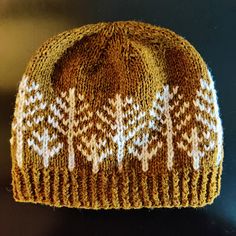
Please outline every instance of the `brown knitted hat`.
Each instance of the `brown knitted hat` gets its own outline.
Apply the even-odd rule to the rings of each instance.
[[[141,22],[131,21],[120,21],[91,24],[64,32],[46,41],[31,58],[19,86],[12,126],[11,148],[12,160],[12,182],[15,201],[40,203],[58,207],[69,207],[99,209],[120,208],[129,209],[133,208],[178,207],[200,207],[213,202],[220,192],[223,154],[223,133],[214,83],[206,64],[194,47],[182,37],[167,29]]]

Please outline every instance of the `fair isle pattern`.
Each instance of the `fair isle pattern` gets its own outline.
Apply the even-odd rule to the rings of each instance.
[[[48,117],[48,123],[58,130],[62,134],[67,136],[68,152],[68,167],[71,172],[75,166],[75,157],[74,142],[74,138],[86,132],[92,125],[92,123],[87,123],[89,124],[85,125],[81,122],[87,121],[92,118],[93,112],[88,111],[88,117],[84,112],[88,110],[89,105],[88,103],[83,103],[84,97],[83,95],[78,94],[79,109],[76,109],[76,104],[77,104],[75,92],[75,88],[70,88],[68,95],[66,92],[62,92],[60,97],[56,97],[56,104],[51,104],[50,109],[52,112],[53,117],[51,116]]]
[[[198,132],[197,127],[195,127],[191,129],[191,134],[190,138],[185,132],[182,136],[185,141],[187,141],[188,145],[190,145],[190,147],[189,148],[186,144],[185,146],[182,141],[179,143],[177,143],[178,147],[183,149],[183,150],[187,152],[188,156],[193,158],[193,167],[195,170],[199,169],[199,165],[200,159],[201,158],[203,157],[205,153],[199,150],[199,143],[203,141],[203,139],[198,137]],[[191,151],[188,150],[190,149]]]
[[[105,158],[109,157],[113,153],[111,148],[107,147],[107,141],[105,138],[104,140],[100,139],[97,142],[96,138],[97,134],[92,134],[89,140],[88,137],[84,136],[82,136],[81,142],[85,145],[79,144],[77,147],[78,149],[82,154],[84,156],[88,159],[87,160],[92,162],[92,169],[93,173],[97,173],[99,170],[99,163],[101,163]],[[101,150],[104,150],[104,149],[106,150],[101,152]]]
[[[127,97],[123,101],[120,94],[116,94],[115,99],[108,99],[109,104],[111,107],[103,106],[103,112],[97,111],[96,115],[97,114],[101,121],[101,122],[97,124],[97,128],[103,132],[106,133],[109,126],[115,134],[110,134],[111,139],[117,146],[117,158],[118,164],[120,171],[122,168],[122,161],[124,157],[124,152],[126,143],[130,140],[135,137],[138,132],[145,127],[146,123],[145,118],[145,112],[140,111],[140,106],[133,103],[133,99]],[[126,112],[124,112],[124,108],[126,108]],[[125,119],[128,121],[125,123]]]
[[[54,134],[50,136],[49,137],[49,132],[47,128],[45,128],[42,135],[39,134],[39,132],[35,131],[32,132],[33,139],[27,139],[29,147],[32,147],[37,154],[43,158],[43,165],[47,168],[49,165],[49,159],[55,155],[59,153],[60,149],[63,147],[63,143],[59,143],[55,146],[52,146],[52,148],[50,148],[50,142],[52,142],[57,139],[57,136]],[[37,140],[35,143],[35,139]],[[38,143],[40,144],[35,144]]]
[[[136,140],[134,140],[131,146],[128,146],[128,152],[138,158],[142,163],[142,169],[145,173],[148,169],[148,161],[152,159],[152,157],[156,155],[159,148],[161,148],[163,144],[162,142],[157,140],[157,136],[156,136],[149,140],[149,133],[143,133],[143,138],[142,136],[141,140],[139,136]],[[149,144],[153,141],[157,142],[156,143],[156,147],[151,149],[150,153],[148,150]],[[139,153],[137,147],[135,150],[135,146],[138,147],[136,146],[142,147],[141,153]]]
[[[166,137],[167,149],[167,166],[170,171],[173,165],[174,152],[173,143],[173,138],[182,127],[186,125],[187,122],[191,120],[191,115],[186,115],[185,120],[177,119],[186,113],[187,108],[189,108],[189,103],[182,101],[184,95],[177,94],[178,90],[178,86],[174,87],[170,93],[169,85],[165,85],[162,91],[156,93],[156,98],[153,102],[153,106],[149,112],[152,118],[149,122],[149,128],[156,130],[162,133],[162,135]],[[173,126],[173,119],[171,115],[171,111],[178,106],[179,110],[173,114],[179,122]],[[181,104],[181,100],[182,102],[182,107]]]
[[[223,157],[222,155],[223,153],[223,128],[222,123],[220,117],[219,107],[217,99],[217,95],[215,90],[214,81],[212,75],[208,69],[207,73],[208,71],[209,82],[203,79],[201,79],[201,83],[202,93],[200,91],[199,95],[202,96],[203,100],[209,105],[208,109],[209,109],[209,113],[208,113],[211,117],[211,119],[209,122],[200,115],[198,116],[198,120],[202,122],[204,125],[208,127],[208,129],[213,131],[217,137],[217,154],[216,165],[218,166]],[[205,150],[212,149],[213,149],[214,143],[210,142],[209,147],[205,146]],[[204,105],[201,109],[203,112],[205,109]],[[212,104],[213,110],[209,108]],[[215,124],[213,124],[213,120],[215,120]]]
[[[186,132],[182,134],[182,139],[188,142],[184,145],[183,141],[177,143],[178,147],[186,151],[188,155],[193,158],[193,166],[195,170],[199,169],[200,159],[206,155],[206,153],[212,151],[217,146],[217,157],[215,162],[217,167],[222,159],[222,146],[223,134],[221,120],[219,115],[219,111],[216,94],[214,86],[214,81],[208,69],[209,82],[201,77],[200,81],[201,87],[197,92],[197,98],[193,101],[193,105],[198,108],[198,112],[195,116],[196,120],[205,127],[204,131],[200,133],[196,127],[192,128],[189,136]],[[211,138],[212,132],[216,137],[217,142]],[[199,143],[203,143],[203,147],[201,149]],[[191,148],[191,151],[188,149]]]
[[[28,77],[24,75],[19,85],[19,89],[17,101],[17,108],[14,113],[15,120],[12,124],[12,129],[16,131],[16,156],[17,164],[22,168],[23,160],[23,148],[25,140],[24,139],[24,133],[28,127],[39,124],[44,118],[36,113],[39,111],[45,109],[47,103],[42,101],[42,94],[39,90],[39,85],[34,82],[31,84],[28,83]],[[12,138],[10,142],[15,142]]]
[[[173,165],[174,154],[173,137],[180,133],[183,141],[177,142],[177,147],[185,151],[187,155],[193,159],[193,169],[198,170],[200,166],[200,160],[217,145],[218,153],[216,164],[218,165],[221,159],[222,130],[220,120],[218,117],[219,111],[216,105],[216,95],[214,91],[214,85],[209,83],[205,80],[201,78],[201,90],[197,91],[197,95],[195,100],[193,100],[193,105],[198,108],[198,112],[195,116],[196,121],[201,123],[207,127],[207,131],[200,134],[197,127],[192,128],[189,132],[181,133],[182,128],[186,126],[191,119],[191,115],[187,112],[190,106],[189,102],[184,101],[183,94],[178,94],[178,86],[171,88],[167,85],[163,86],[162,90],[157,92],[152,102],[152,105],[148,112],[142,111],[139,104],[135,104],[133,97],[126,97],[122,99],[121,94],[116,94],[114,99],[108,99],[109,105],[105,106],[93,113],[89,104],[82,94],[76,94],[75,88],[70,88],[68,92],[61,92],[60,97],[56,97],[54,102],[47,106],[47,102],[43,102],[43,95],[40,91],[39,85],[33,82],[29,85],[27,76],[23,76],[19,90],[18,108],[15,113],[16,121],[12,126],[16,132],[17,145],[16,155],[18,166],[21,167],[23,159],[23,132],[33,125],[47,124],[52,126],[56,132],[50,134],[49,130],[45,127],[40,131],[33,130],[31,134],[32,138],[28,138],[27,143],[43,160],[43,164],[46,169],[49,165],[50,158],[57,155],[60,156],[60,152],[65,146],[62,142],[58,142],[58,134],[68,137],[67,138],[68,168],[71,172],[75,167],[75,139],[79,142],[76,148],[87,160],[92,162],[92,172],[96,174],[99,170],[99,164],[105,159],[115,154],[118,165],[120,172],[122,169],[122,161],[125,156],[126,151],[138,159],[142,164],[142,169],[145,173],[148,169],[148,161],[158,154],[158,150],[162,148],[165,144],[167,148],[167,169],[172,171]],[[99,138],[97,134],[92,133],[90,137],[87,136],[87,131],[95,126],[104,136]],[[36,114],[41,110],[47,110],[48,114],[46,118]],[[117,148],[117,152],[114,153],[108,142],[113,142]],[[217,137],[217,143],[209,138],[213,131]],[[151,131],[156,131],[156,134],[161,134],[162,139],[158,139]],[[91,119],[96,115],[99,122],[94,124]],[[211,119],[207,121],[203,114],[210,115]],[[153,141],[156,145],[151,148],[149,146]],[[209,106],[214,104],[214,110]],[[113,131],[109,134],[107,130]],[[199,147],[204,143],[203,148]]]

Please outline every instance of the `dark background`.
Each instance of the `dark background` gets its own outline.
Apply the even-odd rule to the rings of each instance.
[[[96,235],[188,235],[236,235],[236,159],[235,155],[236,135],[236,71],[236,0],[178,0],[119,0],[23,0],[0,0],[0,146],[0,236],[22,235],[27,236]],[[105,210],[101,211],[70,209],[64,208],[60,209],[27,203],[15,203],[12,196],[11,181],[11,163],[9,147],[10,129],[17,87],[31,54],[49,37],[68,29],[80,26],[89,23],[95,23],[101,21],[115,21],[117,20],[138,20],[169,28],[187,39],[200,53],[212,71],[216,86],[224,129],[225,155],[223,166],[222,184],[221,195],[215,200],[213,205],[198,209],[161,209],[149,210],[145,209],[139,210]]]

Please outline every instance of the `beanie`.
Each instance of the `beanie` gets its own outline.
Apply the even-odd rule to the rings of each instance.
[[[100,22],[68,30],[48,39],[32,56],[21,79],[16,98],[10,142],[11,146],[12,167],[11,172],[14,201],[36,203],[59,207],[67,207],[93,209],[122,209],[188,207],[201,207],[212,203],[220,193],[223,155],[223,131],[214,82],[210,70],[198,52],[187,40],[168,29],[142,22],[132,20],[128,21]]]

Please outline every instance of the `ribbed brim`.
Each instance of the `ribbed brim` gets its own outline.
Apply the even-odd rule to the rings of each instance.
[[[21,169],[16,166],[12,169],[14,198],[17,201],[39,203],[59,207],[68,207],[92,209],[120,209],[136,209],[144,207],[148,208],[169,207],[200,207],[213,202],[220,192],[222,165],[218,167],[206,170],[203,167],[202,171],[192,171],[185,169],[181,172],[174,170],[159,174],[144,172],[138,172],[134,169],[129,171],[116,172],[114,171],[109,174],[101,171],[96,174],[92,174],[90,169],[86,168],[81,172],[71,172],[66,169],[60,169],[56,166],[54,170],[46,169],[33,169],[29,167],[24,167]]]

